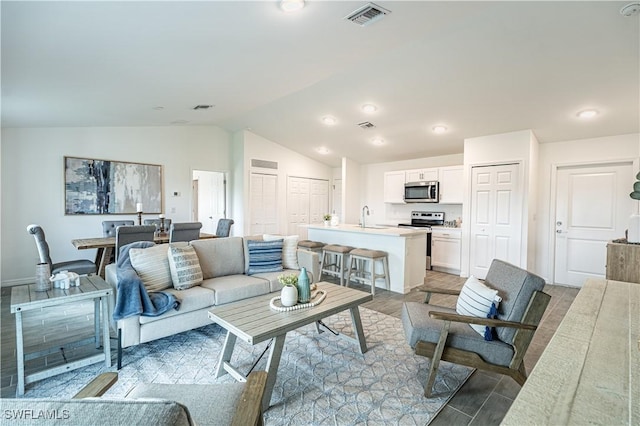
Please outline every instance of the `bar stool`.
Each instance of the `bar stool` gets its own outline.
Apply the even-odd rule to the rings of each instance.
[[[300,240],[298,243],[298,247],[310,251],[317,252],[320,256],[322,252],[322,248],[326,245],[323,243],[318,241],[306,240]]]
[[[347,287],[351,279],[357,282],[371,285],[371,293],[375,296],[376,279],[384,277],[386,289],[390,290],[388,259],[388,254],[384,251],[358,248],[350,251],[350,258],[349,267],[347,273]],[[381,262],[383,271],[382,273],[376,273],[376,261]],[[367,271],[367,261],[371,269]],[[353,278],[350,275],[355,274]]]
[[[324,246],[322,250],[320,269],[320,278],[322,278],[322,274],[324,273],[331,276],[336,276],[340,278],[340,285],[344,285],[344,280],[346,269],[346,261],[345,257],[355,248],[349,246],[335,245],[328,244]]]

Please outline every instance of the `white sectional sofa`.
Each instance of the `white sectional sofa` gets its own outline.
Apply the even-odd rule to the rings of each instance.
[[[278,272],[269,272],[247,275],[248,257],[246,239],[262,239],[262,237],[230,237],[193,241],[188,243],[195,248],[203,275],[202,284],[183,290],[171,288],[162,291],[173,293],[180,302],[179,310],[173,309],[157,317],[135,315],[116,322],[120,335],[120,343],[122,348],[140,344],[206,325],[212,324],[208,317],[208,311],[211,307],[281,290],[282,286],[276,278],[283,273],[299,273],[299,271],[288,269]],[[306,268],[313,282],[317,281],[319,274],[318,253],[296,248],[299,266]],[[117,289],[116,265],[112,264],[106,268],[106,281]]]

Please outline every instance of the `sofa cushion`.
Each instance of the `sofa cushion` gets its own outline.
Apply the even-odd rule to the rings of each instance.
[[[283,269],[283,271],[277,272],[273,272],[259,273],[252,275],[254,277],[264,279],[270,282],[270,292],[280,291],[283,287],[281,283],[278,281],[278,277],[284,274],[293,274],[299,276],[300,271],[292,269]],[[313,284],[313,275],[307,270],[307,274],[309,278],[309,282]]]
[[[282,271],[282,250],[283,242],[282,238],[277,240],[269,241],[259,241],[251,240],[247,242],[247,246],[249,255],[249,267],[247,273],[248,275],[252,275],[256,273]]]
[[[172,281],[166,245],[156,245],[145,249],[139,248],[133,248],[129,250],[129,255],[132,266],[142,281],[147,291],[152,292],[160,291],[172,287]]]
[[[185,314],[186,313],[213,306],[215,303],[215,293],[210,289],[199,286],[195,286],[184,290],[168,289],[163,291],[172,294],[181,302],[178,310],[172,309],[162,315],[156,317],[140,316],[139,319],[140,324],[150,323],[162,319],[177,315]]]
[[[252,276],[240,275],[231,275],[227,276],[212,278],[204,281],[200,286],[215,291],[215,304],[219,305],[269,293],[270,291],[270,283],[266,280]]]
[[[298,235],[283,236],[264,234],[262,239],[265,241],[272,241],[280,239],[284,240],[283,241],[282,256],[282,265],[284,269],[301,269],[298,263],[297,252],[297,248],[299,237]]]
[[[197,240],[191,241],[190,245],[194,247],[198,256],[204,279],[244,273],[244,259],[243,238],[239,237],[229,237],[225,238],[220,238]]]
[[[174,288],[178,290],[184,290],[199,284],[203,281],[203,275],[199,263],[199,259],[195,250],[192,246],[187,246],[182,247],[174,246],[170,246],[168,250],[169,264]]]

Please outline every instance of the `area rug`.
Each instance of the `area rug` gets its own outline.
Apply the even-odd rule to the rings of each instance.
[[[360,308],[368,349],[365,354],[360,354],[357,345],[328,331],[318,334],[313,324],[287,334],[270,408],[264,414],[266,425],[353,425],[357,424],[378,425],[427,425],[472,373],[473,369],[441,361],[436,381],[434,397],[427,399],[422,395],[430,360],[414,355],[405,340],[400,320],[365,308]],[[119,380],[103,397],[115,398],[122,396],[137,383],[217,383],[234,381],[229,375],[215,379],[215,371],[226,332],[217,325],[211,325],[124,350],[124,366],[119,372]],[[63,397],[72,395],[99,373],[116,369],[106,369],[101,363],[28,385],[25,397]],[[231,361],[240,371],[247,372],[265,347],[266,342],[253,347],[238,341]],[[352,335],[350,315],[347,311],[323,320],[329,327],[342,334]],[[257,364],[256,369],[264,369],[266,356]]]

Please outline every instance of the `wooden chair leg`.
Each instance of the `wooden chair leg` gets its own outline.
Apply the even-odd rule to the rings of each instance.
[[[424,393],[425,397],[430,398],[432,393],[432,388],[436,377],[437,371],[439,364],[445,345],[448,335],[450,327],[450,321],[444,321],[438,343],[434,352],[429,370],[426,384]]]

